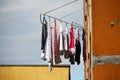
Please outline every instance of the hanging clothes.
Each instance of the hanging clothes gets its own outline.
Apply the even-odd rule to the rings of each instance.
[[[83,29],[82,39],[83,41],[83,59],[85,63],[86,60],[86,43],[85,34],[85,30]]]
[[[66,25],[65,35],[64,46],[65,50],[64,53],[64,58],[67,59],[69,58],[69,40],[68,29]]]
[[[72,54],[75,54],[75,50],[74,41],[74,33],[73,26],[71,26],[70,31],[70,47],[69,45],[70,48],[69,49]]]
[[[52,26],[50,25],[51,38],[51,59],[48,64],[49,66],[49,71],[51,72],[52,71],[53,61],[53,53],[52,40]]]
[[[79,38],[80,34],[79,36],[79,29],[77,27],[76,32],[76,41],[75,39],[76,43],[76,49],[75,60],[79,66],[80,63],[80,58],[81,50],[81,46]]]
[[[50,24],[49,23],[48,30],[48,34],[45,47],[45,52],[46,56],[45,57],[48,61],[49,70],[51,71],[51,67],[53,62],[52,53],[53,55],[52,50],[52,29]]]
[[[52,32],[50,24],[49,27],[47,23],[47,22],[45,18],[46,17],[43,17],[42,30],[42,36],[41,40],[42,38],[41,42],[42,40],[41,45],[42,43],[41,47],[41,51],[42,51],[41,55],[41,59],[46,60],[48,60],[48,64],[50,72],[52,69],[52,67],[51,67],[53,63],[53,62],[52,58],[53,60],[52,53]]]
[[[64,47],[64,40],[63,31],[63,27],[61,21],[59,24],[59,41],[58,39],[59,45],[59,54],[62,55],[63,55]]]
[[[56,64],[61,63],[61,60],[58,48],[57,35],[56,22],[56,20],[54,20],[54,54],[55,62]]]
[[[42,38],[41,42],[42,46],[41,44],[41,59],[46,60],[45,57],[45,47],[47,36],[47,22],[45,18],[46,17],[43,17],[42,30],[42,35],[41,40]]]
[[[51,44],[52,46],[51,42],[52,38],[51,37],[51,27],[49,25],[48,30],[48,34],[46,43],[45,50],[46,56],[45,56],[48,61],[50,61],[52,58],[51,51],[52,53],[51,48]]]
[[[70,60],[69,60],[71,63],[72,64],[76,63],[74,61],[75,48],[74,41],[74,33],[73,26],[71,24],[70,33],[70,44],[69,48],[70,54]]]

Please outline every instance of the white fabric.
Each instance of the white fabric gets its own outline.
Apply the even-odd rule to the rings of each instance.
[[[62,33],[60,33],[60,45],[59,50],[63,50],[63,40]]]
[[[63,32],[63,28],[62,23],[59,23],[59,27],[60,37],[60,42],[59,49],[60,51],[63,50],[63,35],[62,37]]]
[[[70,50],[69,51],[73,53],[71,54],[75,54],[75,48],[70,48]]]
[[[64,43],[65,49],[66,50],[68,50],[68,47],[67,40],[68,42],[67,37],[68,33],[67,28],[66,26],[65,37]]]
[[[79,40],[79,30],[80,29],[76,28],[76,39]]]
[[[45,50],[46,56],[45,57],[49,62],[52,58],[52,57],[51,44],[52,46],[51,42],[52,38],[51,40],[51,33],[52,35],[51,30],[50,28],[52,27],[48,26],[48,34],[46,43]]]
[[[41,55],[40,58],[44,60],[45,58],[45,52],[44,54],[42,49],[41,51]]]
[[[63,26],[61,22],[59,22],[59,32],[63,32]]]

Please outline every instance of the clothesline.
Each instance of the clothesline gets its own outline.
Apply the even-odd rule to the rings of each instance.
[[[77,11],[80,11],[78,10],[77,10],[68,14],[67,14],[64,16],[60,18],[57,18],[53,16],[48,15],[48,13],[52,12],[64,7],[80,0],[75,0],[73,1],[72,1],[68,3],[51,10],[47,11],[48,12],[42,13],[40,15],[40,21],[42,25],[42,33],[41,40],[42,38],[41,43],[41,54],[40,58],[44,60],[47,60],[48,62],[49,69],[51,72],[52,68],[52,67],[54,63],[52,62],[55,62],[55,64],[58,64],[62,62],[61,57],[59,56],[64,56],[65,59],[69,59],[69,61],[71,64],[71,65],[75,64],[75,61],[78,65],[80,64],[80,60],[81,50],[82,49],[81,46],[80,40],[79,36],[82,36],[83,44],[83,58],[84,62],[86,59],[86,55],[85,48],[86,50],[85,42],[86,44],[85,37],[85,31],[91,31],[89,30],[83,26],[75,22],[70,22],[72,23],[65,21],[61,19],[64,18],[72,14]],[[59,30],[57,30],[57,27],[58,25],[56,21],[60,22],[59,23]],[[80,35],[79,30],[83,31],[82,35]],[[63,23],[67,24],[66,25],[66,27],[63,27]],[[69,23],[70,27],[70,31],[67,26],[68,26]],[[51,22],[52,23],[53,23],[54,27],[52,28]],[[54,34],[52,34],[52,32],[54,29]],[[53,41],[54,43],[54,44],[52,43]],[[74,32],[75,30],[75,34]],[[53,37],[54,35],[54,39]],[[53,59],[54,57],[54,61]]]
[[[59,19],[55,17],[45,14],[41,13],[40,16],[40,21],[42,24],[42,16],[45,17],[46,16],[50,18],[48,19],[52,18],[56,20],[58,20],[67,24],[72,25],[75,27],[79,28],[80,30],[84,29],[86,31],[90,31],[90,30],[79,24],[75,22],[70,22],[72,23],[62,20],[63,19]]]
[[[56,20],[58,20],[67,24],[74,25],[72,26],[80,27],[77,25],[72,24],[75,22],[69,23],[71,22],[67,22],[63,20],[59,19],[49,15],[43,14],[41,13],[40,16],[40,21],[42,24],[42,17],[41,19],[42,15],[45,17],[46,16],[50,18],[52,18]],[[80,24],[81,27],[79,28],[83,28],[82,24],[81,26]]]

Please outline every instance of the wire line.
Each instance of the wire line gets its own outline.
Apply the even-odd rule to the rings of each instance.
[[[62,17],[59,19],[62,19],[71,15],[75,13],[76,12],[78,12],[82,9],[84,9],[82,8],[80,9],[78,9]]]
[[[45,16],[49,16],[47,17],[52,18],[60,21],[65,23],[78,27],[80,26],[76,25],[75,25],[69,22],[59,19],[49,15],[46,15],[42,14]],[[80,27],[83,28],[83,26]],[[40,15],[42,15],[41,13]]]
[[[31,23],[26,22],[17,20],[18,19],[11,18],[7,16],[0,16],[0,18],[2,18],[12,21],[16,23],[20,23],[25,25],[36,26],[42,28],[39,26],[35,25]]]
[[[47,14],[56,10],[64,7],[73,3],[77,1],[78,1],[80,0],[75,0],[73,1],[72,1],[68,3],[58,7],[54,9],[48,11],[43,14]]]

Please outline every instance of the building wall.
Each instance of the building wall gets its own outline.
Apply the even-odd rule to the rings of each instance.
[[[110,25],[112,21],[117,22],[117,20],[120,20],[120,0],[92,0],[92,22],[93,38],[93,49],[94,55],[120,55],[120,23],[115,24],[115,26],[114,27],[110,27],[112,26]]]
[[[93,44],[92,43],[93,49],[93,54],[92,54],[94,57],[99,56],[101,57],[101,56],[110,56],[111,58],[111,59],[109,58],[111,61],[112,59],[112,56],[116,56],[116,58],[117,59],[118,59],[117,56],[120,56],[120,46],[119,48],[120,42],[120,23],[118,22],[120,19],[120,10],[119,12],[120,6],[120,0],[92,0],[92,38],[93,36],[92,40]],[[120,71],[120,65],[117,60],[116,60],[117,61],[111,64],[112,63],[108,61],[103,57],[98,62],[99,64],[91,64],[93,65],[92,70],[92,80],[120,80],[120,75],[119,77]],[[116,24],[113,26],[111,26],[111,22],[113,22]],[[100,63],[99,62],[101,62],[103,59],[103,64],[102,62],[102,64]],[[104,62],[103,58],[104,59],[106,60]]]
[[[0,80],[70,80],[70,74],[69,76],[70,71],[69,71],[70,69],[69,68],[71,67],[67,66],[54,66],[52,72],[49,72],[48,67],[49,66],[0,66]]]
[[[96,65],[93,69],[93,80],[120,80],[120,63],[119,65],[113,64],[108,64],[110,65],[106,64],[108,65],[104,64],[102,65]]]
[[[85,25],[87,35],[86,36],[86,55],[87,55],[86,57],[87,59],[85,63],[85,72],[86,70],[85,76],[85,80],[120,80],[119,73],[120,75],[120,46],[119,48],[120,42],[120,6],[120,0],[84,0],[84,10],[85,20],[84,27]],[[111,22],[114,22],[114,26],[111,25]],[[87,31],[87,30],[91,30],[89,31]]]

